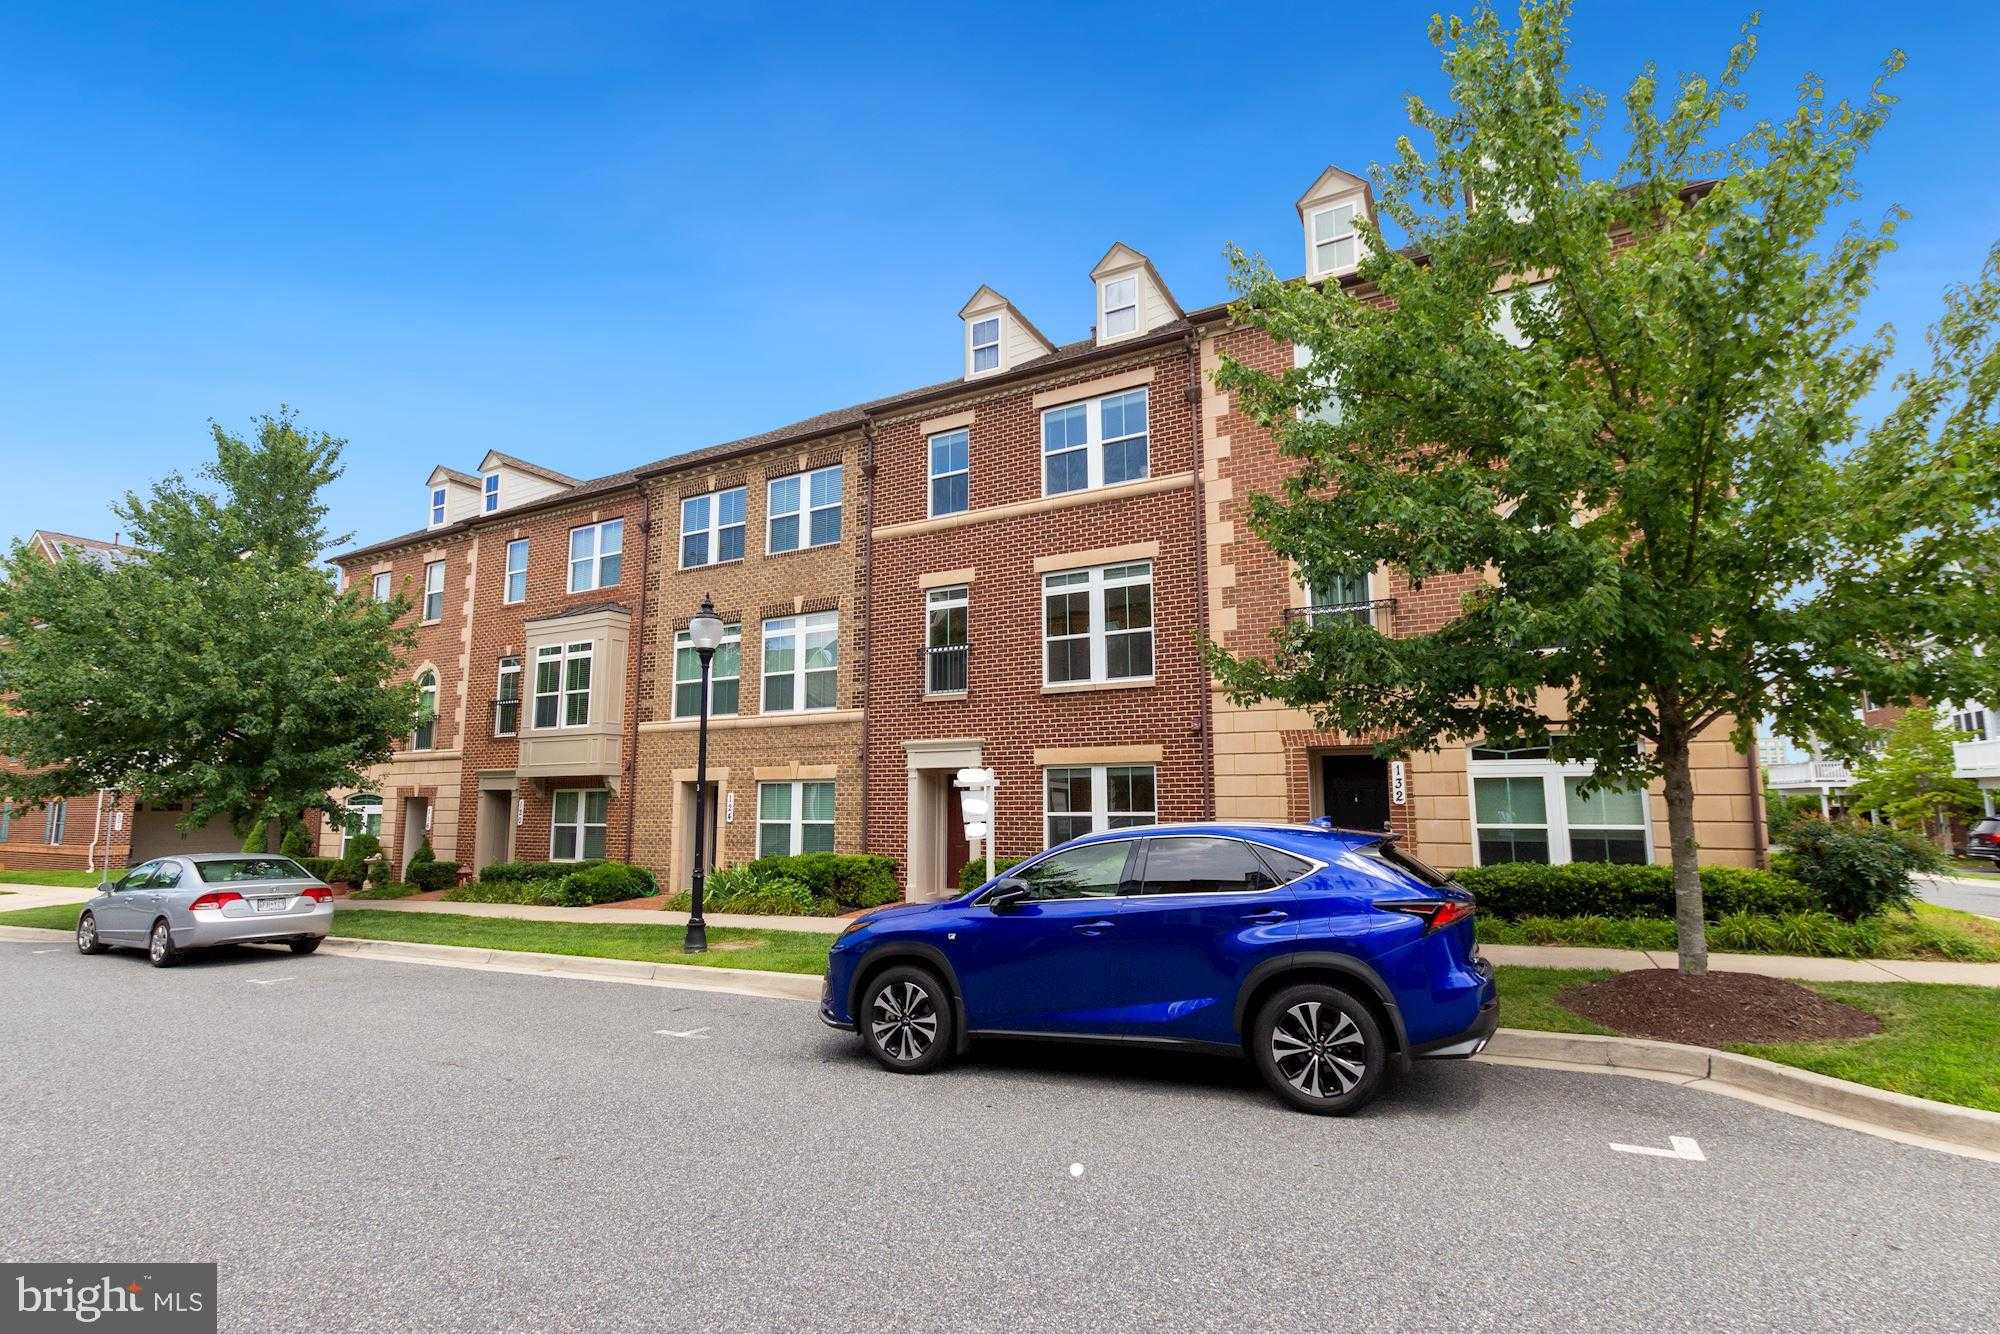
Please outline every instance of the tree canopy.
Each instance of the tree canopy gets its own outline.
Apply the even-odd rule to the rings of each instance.
[[[404,602],[374,603],[359,591],[339,592],[317,554],[350,539],[327,534],[321,490],[339,475],[343,440],[299,428],[292,412],[259,418],[251,440],[212,426],[216,456],[194,482],[175,474],[115,506],[138,554],[105,565],[71,557],[53,563],[20,545],[5,558],[0,601],[0,749],[27,767],[0,773],[0,793],[30,803],[102,789],[120,789],[147,803],[189,805],[184,828],[223,818],[239,831],[271,822],[286,826],[309,808],[328,808],[328,790],[362,785],[364,768],[389,758],[391,740],[410,731],[418,710],[413,686],[398,681],[410,631],[397,625]]]
[[[1856,784],[1847,797],[1851,810],[1879,810],[1897,828],[1935,833],[1940,817],[1975,814],[1983,808],[1977,783],[1955,776],[1954,741],[1969,739],[1969,734],[1939,727],[1937,711],[1927,706],[1911,709],[1890,728],[1880,751],[1866,754],[1856,766]]]
[[[1591,761],[1606,784],[1664,779],[1684,969],[1705,968],[1689,754],[1695,737],[1723,722],[1746,749],[1760,716],[1850,755],[1865,741],[1854,701],[1994,696],[2000,662],[1969,651],[2000,622],[1993,525],[2000,508],[1999,356],[2000,251],[1971,285],[1948,292],[1926,366],[1896,379],[1894,407],[1864,430],[1859,413],[1892,351],[1890,330],[1856,335],[1857,313],[1902,212],[1827,234],[1831,214],[1859,198],[1853,167],[1889,118],[1896,53],[1864,99],[1829,103],[1817,79],[1805,78],[1791,112],[1724,134],[1747,111],[1742,81],[1756,50],[1747,26],[1714,78],[1685,74],[1671,88],[1647,65],[1622,96],[1624,150],[1610,170],[1591,172],[1609,100],[1571,84],[1563,0],[1524,3],[1512,29],[1489,7],[1431,25],[1449,83],[1449,106],[1408,105],[1415,131],[1372,176],[1380,210],[1409,240],[1393,248],[1371,218],[1357,220],[1367,246],[1355,285],[1279,281],[1262,262],[1235,255],[1239,320],[1311,352],[1309,364],[1277,376],[1225,359],[1216,382],[1274,432],[1296,469],[1281,494],[1253,498],[1250,526],[1312,585],[1384,565],[1414,581],[1478,571],[1454,619],[1432,634],[1392,635],[1345,616],[1287,623],[1265,654],[1208,653],[1213,671],[1236,699],[1274,698],[1310,711],[1321,727],[1385,738],[1383,750],[1416,750],[1479,739],[1548,746],[1557,761]]]

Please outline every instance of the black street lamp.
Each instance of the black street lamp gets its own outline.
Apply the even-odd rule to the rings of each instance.
[[[706,926],[703,911],[703,899],[707,842],[706,821],[707,789],[706,767],[708,732],[710,675],[713,655],[722,641],[725,628],[721,619],[716,615],[710,599],[706,594],[699,610],[689,623],[689,639],[699,658],[701,667],[693,854],[694,858],[691,886],[691,911],[684,938],[684,953],[706,952]]]

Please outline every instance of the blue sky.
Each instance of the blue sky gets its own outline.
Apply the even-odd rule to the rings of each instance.
[[[237,426],[283,402],[351,443],[333,522],[367,540],[421,526],[422,477],[437,461],[468,468],[491,446],[587,477],[958,373],[958,306],[981,281],[1001,289],[1058,342],[1085,335],[1091,316],[1088,269],[1115,238],[1145,250],[1188,307],[1227,296],[1221,246],[1232,240],[1296,272],[1301,248],[1291,203],[1329,160],[1356,169],[1390,154],[1408,92],[1436,95],[1441,81],[1424,26],[1432,5],[1349,7],[1022,4],[963,10],[637,4],[107,4],[14,0],[0,24],[0,539],[46,527],[108,537],[117,494],[207,457],[206,419]],[[2000,20],[1992,4],[1768,3],[1752,105],[1782,115],[1801,72],[1819,72],[1836,95],[1860,96],[1890,46],[1909,52],[1896,117],[1861,171],[1866,219],[1899,202],[1912,211],[1865,320],[1894,322],[1913,352],[1946,284],[1970,278],[2000,230],[2000,96],[1991,66]],[[1574,25],[1577,78],[1615,93],[1648,58],[1665,70],[1717,69],[1749,5],[1584,3]]]

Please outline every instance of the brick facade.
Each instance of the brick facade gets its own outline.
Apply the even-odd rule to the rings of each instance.
[[[1148,764],[1155,766],[1157,814],[1161,820],[1199,818],[1208,812],[1203,679],[1195,649],[1201,581],[1195,482],[1196,429],[1188,394],[1195,372],[1190,340],[1175,338],[1122,356],[1116,351],[999,388],[978,387],[883,415],[876,425],[876,522],[870,559],[871,669],[868,680],[868,848],[897,858],[912,897],[933,897],[956,881],[958,850],[944,820],[950,771],[962,760],[994,768],[1000,779],[993,834],[997,855],[1018,857],[1044,847],[1044,773],[1053,765]],[[1048,572],[1141,559],[1151,561],[1154,673],[1150,682],[1077,687],[1044,685],[1042,578]],[[1148,467],[1143,481],[1043,498],[1042,408],[1142,384],[1148,391]],[[967,689],[956,698],[925,695],[926,589],[945,584],[967,587]],[[969,428],[970,510],[942,520],[928,518],[928,435],[961,425]]]

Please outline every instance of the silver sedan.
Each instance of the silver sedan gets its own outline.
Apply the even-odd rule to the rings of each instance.
[[[143,947],[155,967],[173,966],[188,949],[264,941],[285,941],[296,954],[312,953],[328,933],[333,915],[331,888],[283,856],[246,853],[169,856],[136,866],[114,882],[106,882],[84,906],[77,925],[78,952],[94,955],[116,945]]]

